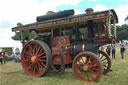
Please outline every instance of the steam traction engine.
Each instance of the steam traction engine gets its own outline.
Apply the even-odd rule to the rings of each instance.
[[[112,42],[116,36],[116,27],[115,25],[118,21],[117,15],[113,9],[97,12],[93,12],[93,9],[87,9],[85,14],[75,15],[73,10],[67,10],[47,15],[37,17],[37,22],[19,27],[16,27],[12,28],[12,31],[17,32],[15,31],[29,30],[30,34],[34,31],[37,33],[37,37],[32,40],[30,40],[24,45],[21,56],[23,69],[24,69],[26,73],[32,76],[39,77],[37,76],[42,76],[50,69],[52,69],[57,72],[64,72],[65,68],[68,67],[72,67],[74,73],[77,77],[78,79],[89,82],[99,80],[102,74],[104,74],[108,73],[111,67],[111,61],[109,57],[105,52],[101,51],[99,51],[99,47]],[[111,25],[114,25],[114,31],[113,36],[111,33]]]

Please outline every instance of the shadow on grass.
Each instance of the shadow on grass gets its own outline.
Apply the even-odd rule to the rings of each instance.
[[[65,79],[66,77],[66,80],[71,79],[75,79],[73,80],[77,79],[75,76],[75,75],[72,70],[73,69],[66,69],[64,73],[57,73],[52,70],[50,70],[42,77],[46,77],[60,79]]]

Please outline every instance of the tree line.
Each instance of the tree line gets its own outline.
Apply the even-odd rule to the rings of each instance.
[[[116,38],[117,42],[120,40],[128,40],[128,25],[126,24],[124,24],[120,26],[117,26],[117,40]]]

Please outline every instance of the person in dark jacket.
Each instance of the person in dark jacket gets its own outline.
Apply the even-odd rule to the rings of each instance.
[[[107,54],[110,56],[111,52],[111,46],[108,45],[106,49]]]
[[[116,52],[115,48],[115,44],[112,44],[112,58],[115,59],[115,52]]]
[[[124,55],[125,49],[124,45],[121,45],[120,50],[121,54],[121,58],[124,59]]]

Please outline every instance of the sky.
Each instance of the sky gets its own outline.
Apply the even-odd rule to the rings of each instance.
[[[75,14],[80,14],[85,13],[85,9],[89,8],[93,8],[95,12],[96,11],[100,11],[110,9],[114,9],[116,12],[119,19],[119,21],[118,25],[121,25],[126,23],[124,20],[128,14],[128,0],[0,0],[0,47],[19,47],[21,50],[21,43],[17,41],[12,40],[11,37],[14,36],[15,33],[11,31],[12,27],[15,27],[18,22],[22,23],[23,24],[29,24],[35,22],[36,22],[36,17],[41,15],[45,15],[47,11],[52,11],[56,12],[62,10],[70,9],[74,9],[75,10]]]

